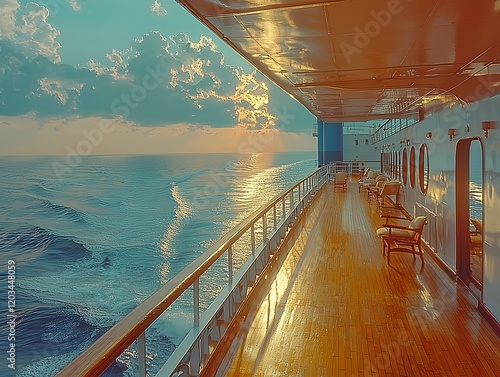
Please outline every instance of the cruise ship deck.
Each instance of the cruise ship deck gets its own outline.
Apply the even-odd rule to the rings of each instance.
[[[410,254],[392,253],[390,267],[383,255],[381,242],[376,236],[376,230],[383,222],[376,204],[368,201],[364,192],[359,193],[356,181],[350,181],[346,192],[333,188],[331,182],[322,188],[308,210],[308,216],[301,216],[296,228],[289,233],[283,245],[290,250],[278,272],[269,278],[270,290],[264,290],[234,334],[236,340],[231,359],[221,364],[217,373],[209,367],[203,370],[203,375],[239,376],[500,376],[500,339],[478,311],[476,299],[465,286],[454,281],[424,249],[424,265]]]

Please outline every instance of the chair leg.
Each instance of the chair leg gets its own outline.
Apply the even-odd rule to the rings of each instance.
[[[387,264],[390,265],[390,243],[388,243],[387,248]]]
[[[420,244],[420,243],[416,246],[418,246],[419,252],[420,257],[422,265],[424,265],[424,261],[423,254]]]

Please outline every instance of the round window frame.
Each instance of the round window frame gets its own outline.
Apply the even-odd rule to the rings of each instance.
[[[416,154],[414,146],[412,146],[410,150],[409,166],[410,172],[409,171],[410,186],[412,189],[415,188],[416,178],[415,167],[415,154]]]
[[[426,195],[428,190],[429,176],[429,158],[427,145],[425,143],[420,146],[419,151],[419,183],[420,189],[422,194]]]
[[[408,182],[408,153],[406,148],[403,149],[402,162],[402,177],[403,185],[406,186]]]

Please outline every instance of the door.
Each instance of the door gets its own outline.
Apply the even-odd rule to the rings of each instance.
[[[473,288],[474,287],[481,292],[483,271],[483,255],[482,251],[483,241],[482,227],[483,201],[483,154],[481,140],[477,137],[458,141],[456,155],[456,205],[457,217],[456,221],[457,227],[457,271],[460,279]]]

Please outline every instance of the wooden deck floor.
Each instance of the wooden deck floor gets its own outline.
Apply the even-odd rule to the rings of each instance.
[[[500,339],[477,311],[473,297],[441,270],[427,254],[423,269],[418,257],[414,263],[412,255],[397,253],[391,254],[391,266],[387,265],[380,242],[374,233],[382,223],[375,203],[367,202],[365,193],[359,194],[355,183],[350,183],[348,192],[333,191],[331,183],[319,192],[319,198],[309,209],[307,219],[301,219],[289,242],[290,252],[272,283],[270,289],[239,328],[237,338],[239,342],[232,359],[218,375],[237,376],[500,376]]]

